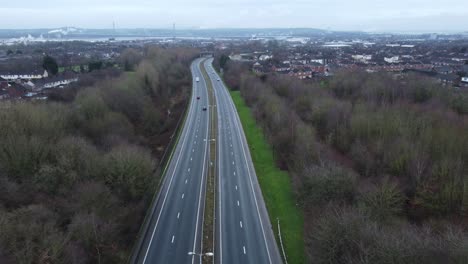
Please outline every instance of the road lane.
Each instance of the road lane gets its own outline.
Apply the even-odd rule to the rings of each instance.
[[[199,67],[200,59],[193,61],[191,66],[193,81],[193,89],[188,114],[180,137],[174,153],[165,174],[163,185],[157,198],[149,222],[148,227],[143,234],[141,245],[137,250],[132,262],[145,264],[154,263],[200,263],[200,256],[190,256],[187,252],[200,252],[202,247],[201,243],[204,203],[205,196],[207,163],[209,115],[207,111],[202,111],[203,107],[208,105],[208,96],[206,86]],[[196,82],[195,77],[200,77],[200,81]],[[199,101],[196,96],[200,96]]]
[[[219,77],[213,70],[211,65],[212,59],[204,63],[215,91],[218,113],[218,184],[217,221],[216,229],[217,245],[215,252],[216,263],[282,263],[282,262],[257,179],[242,126],[233,102],[227,90],[222,81],[218,81]]]

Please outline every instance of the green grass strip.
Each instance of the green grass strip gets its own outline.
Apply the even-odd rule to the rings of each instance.
[[[272,148],[267,142],[262,131],[261,127],[257,125],[249,107],[245,103],[239,92],[240,91],[230,91],[231,96],[235,104],[241,120],[248,143],[258,179],[269,214],[272,225],[279,245],[277,225],[277,219],[280,219],[281,233],[288,263],[305,263],[304,243],[303,232],[303,217],[302,212],[296,204],[291,184],[290,178],[287,172],[281,170],[276,166]]]

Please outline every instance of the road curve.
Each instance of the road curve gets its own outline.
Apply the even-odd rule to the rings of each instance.
[[[192,63],[191,68],[193,80],[193,86],[190,104],[185,123],[172,157],[166,170],[162,186],[153,206],[148,222],[130,263],[142,264],[167,263],[173,264],[184,263],[201,263],[200,256],[189,255],[188,252],[201,252],[202,244],[202,231],[208,157],[208,139],[209,116],[208,112],[201,109],[208,105],[208,95],[205,82],[199,66],[202,59],[197,59]],[[200,81],[195,81],[198,76]]]
[[[249,263],[253,264],[270,263],[283,263],[278,249],[268,214],[258,182],[241,122],[229,93],[218,75],[211,66],[213,60],[209,59],[204,64],[214,88],[218,115],[218,176],[217,205],[215,262],[225,264]]]

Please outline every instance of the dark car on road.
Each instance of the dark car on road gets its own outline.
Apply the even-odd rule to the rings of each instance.
[[[208,110],[207,109],[207,107],[205,106],[201,109],[204,111]]]

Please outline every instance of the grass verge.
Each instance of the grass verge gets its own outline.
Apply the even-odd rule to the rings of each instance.
[[[272,149],[265,138],[262,130],[256,123],[249,108],[245,103],[239,91],[230,91],[231,96],[237,109],[239,115],[244,129],[255,168],[258,179],[268,211],[278,244],[280,247],[277,226],[277,219],[280,219],[281,230],[281,234],[287,258],[288,263],[305,263],[304,243],[303,232],[303,216],[301,210],[296,204],[289,176],[286,172],[281,170],[276,166]]]

